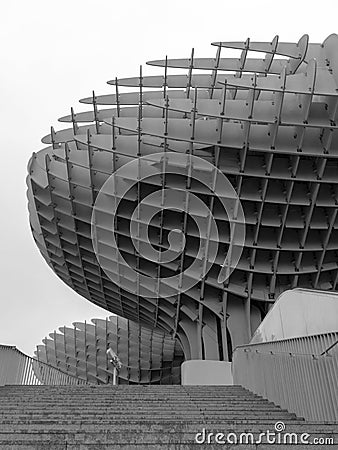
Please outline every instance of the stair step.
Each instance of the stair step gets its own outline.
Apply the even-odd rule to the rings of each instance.
[[[33,443],[45,443],[49,442],[56,443],[66,443],[71,449],[77,443],[94,445],[98,444],[102,444],[114,446],[120,444],[139,445],[141,442],[143,445],[190,444],[196,443],[196,433],[173,432],[161,433],[156,432],[152,433],[137,433],[133,432],[127,433],[104,433],[100,432],[72,433],[36,433],[22,434],[19,436],[15,433],[2,433],[0,436],[0,446],[5,445],[10,442]],[[259,440],[259,432],[252,433],[252,437],[246,443],[254,442]],[[338,434],[327,434],[326,438],[334,439],[334,443],[337,438]],[[311,435],[311,439],[317,439],[322,437],[322,433]],[[239,434],[244,430],[238,429],[233,431]],[[298,449],[298,444],[293,447]],[[211,437],[211,443],[215,438]]]
[[[120,450],[173,449],[178,450],[205,448],[195,441],[196,433],[204,429],[209,433],[252,433],[255,440],[261,432],[273,432],[276,421],[282,421],[285,425],[285,433],[309,433],[312,438],[332,438],[338,443],[338,424],[320,423],[308,423],[292,414],[238,386],[86,386],[10,386],[0,387],[0,450],[66,450],[96,450],[115,449]],[[261,444],[258,450],[265,450],[274,448],[291,450],[292,446]],[[235,445],[236,450],[247,449],[257,449],[256,445]],[[220,444],[207,444],[206,449],[220,448]],[[322,444],[316,448],[333,448],[335,446]],[[297,450],[306,446],[297,445]]]

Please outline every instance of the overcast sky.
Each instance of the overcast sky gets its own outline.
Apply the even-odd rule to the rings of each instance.
[[[223,1],[173,0],[164,1],[64,0],[10,0],[1,2],[0,10],[1,62],[0,76],[1,102],[0,112],[1,116],[1,240],[0,343],[16,346],[30,355],[42,338],[61,326],[96,317],[105,317],[109,314],[82,298],[59,280],[47,265],[34,244],[28,222],[25,179],[27,163],[33,151],[44,148],[39,139],[48,133],[52,124],[56,129],[63,128],[56,119],[69,113],[72,105],[77,113],[83,109],[77,100],[91,95],[92,89],[98,94],[111,93],[114,88],[106,85],[106,81],[118,77],[139,75],[139,65],[148,60],[175,57],[190,57],[191,48],[195,46],[195,57],[204,56],[214,57],[215,49],[210,47],[209,42],[223,40],[246,40],[247,36],[255,40],[270,41],[277,33],[282,41],[297,41],[305,33],[309,33],[311,42],[321,42],[331,33],[338,32],[337,19],[338,6],[336,1],[322,1],[313,3],[306,1]],[[144,68],[144,76],[152,70]]]

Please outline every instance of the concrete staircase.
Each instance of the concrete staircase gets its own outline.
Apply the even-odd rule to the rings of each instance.
[[[256,449],[266,450],[272,448],[299,449],[312,447],[333,449],[338,447],[338,424],[308,423],[266,401],[239,386],[163,386],[8,386],[0,387],[0,449],[41,450],[66,450],[140,449],[193,449],[197,448]],[[286,427],[284,433],[310,434],[309,442],[316,438],[333,438],[336,445],[272,445],[272,443],[234,445],[234,434],[231,443],[222,444],[215,441],[216,433],[237,433],[239,443],[240,433],[247,432],[253,433],[255,441],[261,432],[275,432],[275,422],[282,422]],[[198,436],[199,444],[195,439],[198,432],[203,433]],[[208,444],[208,433],[214,433],[209,438],[210,444]],[[225,439],[219,436],[218,440],[223,443]],[[202,444],[204,433],[205,428],[205,442]]]

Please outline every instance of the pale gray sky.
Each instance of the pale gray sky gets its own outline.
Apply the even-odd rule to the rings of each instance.
[[[238,1],[212,0],[208,1],[184,0],[131,0],[127,2],[108,0],[11,0],[1,2],[0,10],[1,62],[0,78],[1,100],[0,114],[1,136],[1,237],[0,343],[14,345],[30,355],[44,336],[61,326],[96,317],[104,317],[109,314],[79,296],[54,275],[37,250],[30,233],[27,210],[25,178],[27,162],[32,152],[44,148],[39,139],[49,133],[51,125],[62,128],[56,119],[69,113],[72,105],[77,112],[84,109],[78,103],[78,99],[90,96],[93,88],[98,95],[113,91],[105,82],[117,76],[138,76],[139,66],[149,60],[176,57],[190,57],[191,48],[195,46],[195,56],[214,56],[215,52],[209,45],[211,41],[251,39],[269,41],[278,33],[281,41],[297,41],[305,33],[309,33],[311,42],[321,42],[331,33],[338,32],[337,20],[338,2],[324,0],[319,2],[299,1]],[[151,68],[144,68],[144,74],[150,73]]]

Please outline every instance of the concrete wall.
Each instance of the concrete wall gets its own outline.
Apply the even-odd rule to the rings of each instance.
[[[338,331],[338,293],[317,290],[303,289],[294,289],[283,292],[279,297],[274,305],[256,331],[250,343],[257,343],[328,333]]]

